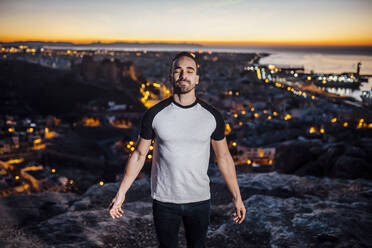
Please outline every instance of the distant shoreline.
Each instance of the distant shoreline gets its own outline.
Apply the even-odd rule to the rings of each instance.
[[[102,49],[113,51],[115,50],[120,51],[139,51],[143,50],[150,51],[168,51],[172,52],[182,50],[197,50],[217,52],[248,53],[280,53],[284,52],[289,53],[312,53],[331,54],[354,55],[359,55],[372,56],[372,46],[322,46],[276,45],[209,45],[193,43],[177,43],[155,42],[142,43],[140,42],[118,42],[104,43],[100,42],[84,43],[62,42],[27,41],[16,41],[14,42],[0,42],[0,46],[13,46],[26,45],[32,47],[41,47],[55,49],[101,50]]]

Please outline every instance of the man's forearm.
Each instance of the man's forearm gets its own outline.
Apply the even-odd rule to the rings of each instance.
[[[235,167],[234,162],[230,154],[223,157],[217,159],[217,163],[220,171],[226,183],[228,188],[232,195],[234,200],[241,199],[241,196],[239,186],[237,180]]]
[[[146,159],[146,155],[141,155],[136,149],[132,154],[128,160],[123,178],[118,191],[117,194],[121,195],[125,195],[136,178],[144,165]]]

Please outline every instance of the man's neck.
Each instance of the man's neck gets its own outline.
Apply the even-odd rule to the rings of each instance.
[[[175,101],[181,105],[185,106],[190,105],[196,101],[196,97],[195,92],[189,92],[191,93],[183,94],[178,94],[176,93],[172,96],[174,100]]]

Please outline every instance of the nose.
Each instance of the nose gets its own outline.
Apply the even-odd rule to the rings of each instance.
[[[184,71],[182,70],[179,77],[181,79],[179,80],[183,80],[186,79]]]

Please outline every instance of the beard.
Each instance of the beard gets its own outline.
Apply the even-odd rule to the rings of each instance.
[[[196,85],[192,86],[191,86],[189,81],[185,81],[188,83],[184,84],[180,84],[173,82],[173,87],[175,95],[176,94],[184,94],[188,93],[194,89]]]

